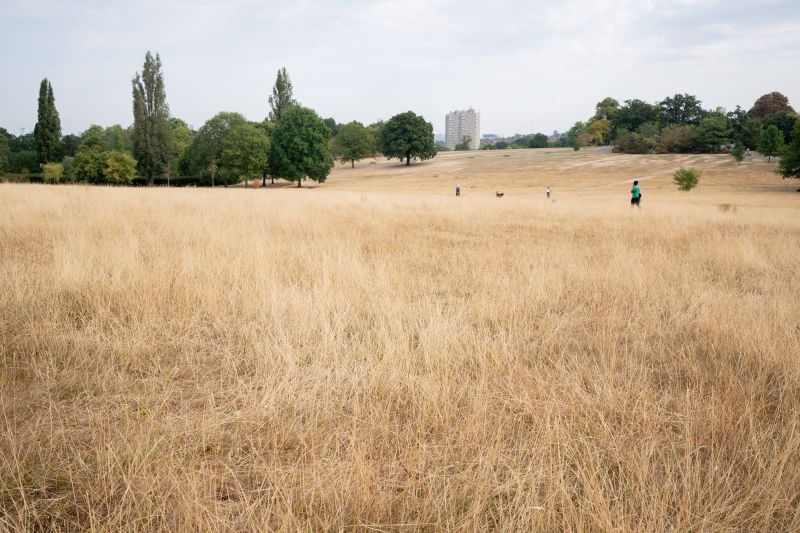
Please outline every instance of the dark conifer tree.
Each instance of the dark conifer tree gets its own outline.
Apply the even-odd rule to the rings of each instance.
[[[55,101],[52,86],[46,78],[41,81],[38,102],[38,111],[37,122],[34,129],[34,136],[39,163],[59,162],[62,158],[61,135],[61,129],[60,118],[55,106]]]

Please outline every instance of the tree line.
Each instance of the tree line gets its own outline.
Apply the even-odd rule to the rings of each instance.
[[[425,160],[436,156],[432,124],[410,110],[367,126],[356,121],[341,125],[331,118],[323,119],[313,110],[303,106],[294,99],[292,82],[285,68],[279,70],[268,101],[269,110],[266,118],[259,122],[249,121],[239,113],[220,112],[195,131],[185,121],[170,115],[160,57],[147,52],[141,73],[137,72],[132,81],[133,124],[127,128],[116,125],[105,128],[93,125],[80,135],[61,135],[61,127],[52,86],[46,78],[42,81],[39,94],[37,124],[32,134],[16,136],[0,127],[0,172],[29,175],[33,181],[107,184],[228,185],[259,178],[264,185],[267,180],[283,179],[300,185],[305,178],[323,183],[334,165],[334,158],[353,167],[360,160],[380,154],[411,164],[412,160]]]
[[[797,129],[800,118],[790,104],[787,97],[777,91],[759,97],[748,111],[738,106],[731,112],[719,107],[712,110],[705,109],[698,97],[688,94],[677,94],[652,104],[636,99],[621,102],[609,97],[597,103],[594,115],[585,122],[579,120],[560,140],[560,144],[578,149],[592,145],[614,145],[614,151],[625,153],[716,153],[728,149],[739,161],[746,150],[756,150],[770,159],[774,156],[791,157],[793,145],[800,135]],[[780,170],[791,173],[782,160]]]
[[[263,122],[251,122],[238,113],[220,112],[195,131],[185,121],[170,115],[160,57],[147,52],[142,71],[132,79],[133,124],[126,129],[117,124],[106,128],[92,124],[82,135],[62,135],[52,84],[45,78],[40,84],[36,125],[32,134],[15,136],[0,127],[0,171],[25,175],[48,182],[83,182],[101,184],[227,185],[253,179],[283,179],[300,185],[303,179],[324,182],[336,159],[353,167],[361,159],[381,155],[405,161],[430,159],[445,147],[434,142],[432,125],[411,111],[366,126],[356,121],[341,125],[331,118],[322,119],[314,110],[302,106],[294,99],[292,83],[285,68],[279,70],[268,101],[269,111]],[[786,177],[800,177],[800,119],[783,94],[774,92],[760,96],[749,110],[705,109],[697,96],[679,93],[652,104],[636,99],[621,102],[609,97],[597,103],[593,117],[577,123],[554,144],[575,149],[593,145],[612,145],[618,153],[713,153],[727,148],[740,162],[747,150],[756,150],[770,159],[780,155],[779,172]],[[536,133],[481,146],[486,149],[551,147],[547,135]],[[469,139],[463,139],[457,149],[469,149]]]
[[[800,118],[789,103],[788,98],[779,92],[773,92],[759,97],[748,111],[738,106],[732,111],[728,112],[721,108],[706,110],[697,97],[689,94],[676,94],[653,104],[636,99],[620,102],[609,96],[596,104],[594,116],[585,121],[579,121],[556,141],[548,142],[548,137],[541,133],[520,135],[490,143],[483,143],[481,149],[535,148],[550,147],[571,147],[576,150],[588,146],[613,145],[615,152],[639,154],[690,153],[717,153],[725,149],[741,162],[748,150],[756,150],[770,160],[776,156],[782,157],[777,170],[786,177],[800,177],[800,147]]]
[[[499,140],[491,143],[487,142],[481,144],[481,149],[486,150],[518,149],[531,148],[546,148],[551,146],[548,135],[541,133],[535,133],[533,134],[515,135],[511,138]]]

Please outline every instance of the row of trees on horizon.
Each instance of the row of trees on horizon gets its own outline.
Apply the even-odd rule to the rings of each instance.
[[[669,153],[716,153],[725,147],[735,154],[753,149],[768,157],[783,155],[800,134],[795,132],[800,119],[784,94],[773,92],[759,97],[748,111],[737,105],[731,112],[719,107],[712,110],[705,109],[698,97],[688,94],[677,94],[652,104],[637,99],[621,102],[609,97],[597,103],[594,115],[586,121],[578,121],[560,140],[561,146],[570,146],[576,149],[591,145],[613,145],[616,152],[640,154]]]
[[[240,113],[220,112],[195,131],[179,118],[170,115],[160,57],[147,52],[142,71],[132,79],[133,123],[131,127],[92,125],[80,135],[62,135],[52,84],[45,78],[40,85],[37,122],[32,134],[15,136],[0,127],[0,171],[28,175],[35,181],[123,184],[227,185],[253,179],[283,179],[300,184],[305,179],[324,182],[336,159],[353,167],[362,159],[381,155],[406,161],[431,159],[442,147],[434,143],[433,128],[424,118],[409,111],[366,126],[355,121],[342,125],[331,118],[323,119],[313,110],[302,106],[294,99],[292,83],[285,68],[279,70],[268,101],[268,116],[261,122],[248,121]],[[782,156],[778,171],[785,177],[800,177],[800,119],[783,94],[774,91],[759,98],[749,110],[705,109],[699,99],[690,94],[677,94],[654,104],[634,99],[621,102],[609,97],[597,103],[593,117],[577,123],[554,143],[541,133],[519,136],[508,142],[481,145],[483,149],[561,147],[579,148],[596,145],[613,145],[615,151],[626,153],[714,153],[727,146],[740,162],[746,150],[756,150],[766,156]],[[467,138],[456,149],[469,149]]]
[[[248,121],[240,113],[220,112],[194,132],[185,121],[170,115],[160,57],[147,52],[142,70],[132,81],[134,123],[131,127],[92,125],[80,135],[62,135],[52,86],[47,79],[41,81],[36,128],[32,134],[15,136],[0,127],[0,171],[28,175],[33,179],[52,183],[73,182],[124,184],[227,185],[256,178],[267,180],[283,179],[300,185],[304,178],[323,183],[333,166],[334,158],[355,167],[356,161],[379,154],[402,160],[408,165],[415,159],[424,160],[436,156],[432,124],[410,110],[367,126],[355,121],[341,125],[333,119],[323,119],[313,110],[303,106],[294,99],[292,83],[285,67],[279,70],[270,96],[268,116],[261,122]]]

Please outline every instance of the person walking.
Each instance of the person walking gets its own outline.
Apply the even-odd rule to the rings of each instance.
[[[550,186],[547,186],[546,189],[546,196],[548,200],[551,198],[551,190]]]
[[[641,198],[642,196],[641,191],[638,180],[634,180],[633,185],[631,192],[631,207],[635,206],[640,209]]]
[[[461,193],[461,191],[460,184],[457,184],[456,187],[455,192],[457,197],[459,197]]]

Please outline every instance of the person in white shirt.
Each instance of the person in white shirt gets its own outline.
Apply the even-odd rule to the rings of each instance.
[[[546,193],[547,199],[550,199],[551,197],[551,190],[550,186],[547,186],[546,189]]]

